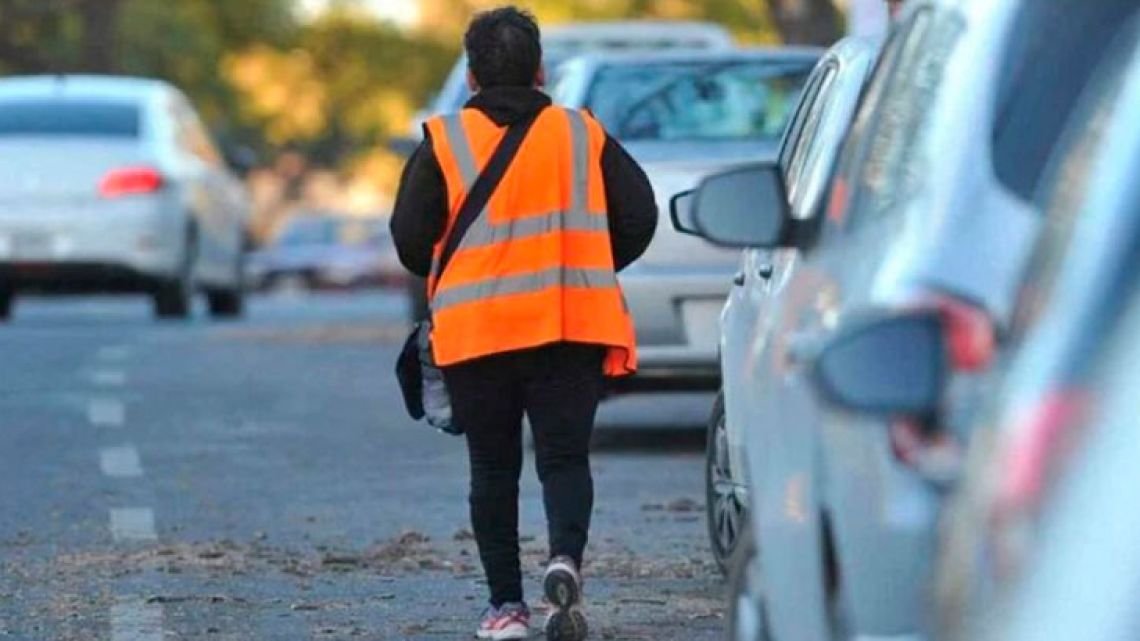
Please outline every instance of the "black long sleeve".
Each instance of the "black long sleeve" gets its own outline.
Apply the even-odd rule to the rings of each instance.
[[[644,171],[620,144],[611,137],[607,136],[602,156],[602,169],[607,201],[612,251],[616,269],[620,271],[640,257],[648,247],[654,235],[658,222],[658,212],[652,186]]]
[[[430,141],[427,137],[408,160],[403,172],[390,222],[390,230],[401,262],[412,274],[426,278],[431,268],[433,247],[444,232],[448,214],[446,183],[441,169],[432,149]]]

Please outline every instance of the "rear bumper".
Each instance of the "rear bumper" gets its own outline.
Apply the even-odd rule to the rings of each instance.
[[[639,370],[637,376],[614,382],[617,391],[663,391],[716,390],[720,384],[720,369],[718,351],[721,312],[731,286],[732,268],[710,268],[702,272],[669,270],[639,270],[621,275],[621,284],[636,326],[638,338]]]
[[[166,279],[154,274],[140,271],[125,265],[101,263],[33,263],[29,262],[15,263],[0,262],[0,282],[15,292],[56,293],[151,292]]]
[[[113,201],[93,201],[62,210],[49,207],[13,206],[0,213],[0,268],[22,282],[45,283],[54,279],[62,288],[74,277],[85,282],[120,282],[130,280],[160,280],[175,277],[183,263],[188,221],[171,202],[171,195],[165,194],[153,197],[126,198]]]

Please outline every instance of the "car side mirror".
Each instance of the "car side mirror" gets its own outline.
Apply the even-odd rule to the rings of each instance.
[[[899,314],[868,319],[844,327],[823,348],[814,364],[813,375],[815,386],[825,400],[841,408],[874,415],[918,417],[925,418],[936,414],[940,406],[948,375],[943,320],[937,311],[912,311]]]
[[[673,226],[676,231],[686,234],[698,236],[702,235],[693,218],[693,206],[697,191],[693,189],[675,194],[670,200],[670,215]]]
[[[792,224],[783,171],[778,164],[769,162],[744,166],[706,177],[695,191],[690,209],[692,225],[699,234],[715,244],[730,247],[757,247],[774,248],[786,243]]]

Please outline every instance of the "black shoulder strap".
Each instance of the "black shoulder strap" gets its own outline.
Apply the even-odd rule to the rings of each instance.
[[[501,181],[527,134],[541,112],[539,111],[511,125],[470,189],[459,211],[456,221],[444,246],[435,276],[438,281],[469,228],[482,211]]]

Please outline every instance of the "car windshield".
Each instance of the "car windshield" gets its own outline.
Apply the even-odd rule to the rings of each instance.
[[[769,60],[686,62],[662,64],[627,64],[606,66],[596,74],[586,105],[616,137],[625,140],[694,141],[779,140],[815,61],[805,59],[801,62],[776,62]]]
[[[14,100],[0,102],[0,136],[82,136],[128,138],[138,138],[140,127],[140,116],[138,107],[134,105],[108,102],[61,100]]]
[[[334,244],[337,240],[337,225],[332,221],[299,221],[287,227],[278,238],[277,245],[285,247]]]

